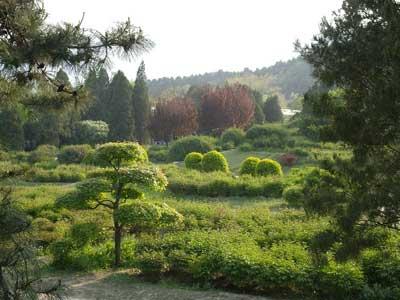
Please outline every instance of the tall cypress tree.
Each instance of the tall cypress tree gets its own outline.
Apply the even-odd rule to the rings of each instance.
[[[263,96],[260,92],[256,90],[252,90],[252,97],[255,105],[255,109],[253,122],[256,124],[263,124],[265,121],[265,115],[263,109]]]
[[[97,73],[94,69],[90,71],[86,80],[86,85],[90,91],[93,99],[91,105],[86,113],[84,118],[88,120],[99,120],[107,122],[108,118],[107,95],[107,89],[110,83],[109,78],[107,71],[102,67]]]
[[[109,116],[107,121],[110,127],[110,131],[109,135],[110,139],[115,141],[132,140],[134,136],[134,112],[131,105],[132,93],[131,85],[122,71],[118,71],[114,76],[107,92],[108,100],[108,114]]]
[[[148,142],[150,137],[148,129],[150,120],[150,104],[149,100],[148,89],[146,81],[145,66],[144,62],[142,61],[137,72],[137,75],[133,92],[133,104],[135,115],[136,136],[140,144],[144,144]]]

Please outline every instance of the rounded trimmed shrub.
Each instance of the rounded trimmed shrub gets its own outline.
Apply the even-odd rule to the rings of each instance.
[[[260,159],[256,157],[247,157],[241,164],[240,171],[240,175],[251,175],[255,176],[256,174],[256,169],[257,165],[260,161]]]
[[[80,164],[84,159],[87,155],[89,153],[93,150],[92,149],[90,145],[70,145],[68,146],[64,146],[60,151],[60,152],[57,157],[58,157],[58,161],[63,164]]]
[[[227,161],[223,154],[214,150],[207,153],[203,156],[203,160],[202,162],[203,166],[203,170],[207,172],[212,172],[217,171],[228,172],[229,170],[228,162]]]
[[[202,166],[203,154],[197,152],[194,152],[187,154],[184,161],[186,169],[202,170]]]
[[[269,159],[264,159],[259,161],[256,167],[256,174],[260,176],[265,176],[276,175],[280,176],[283,175],[282,169],[280,164],[277,162],[273,160]]]
[[[142,146],[137,143],[133,142],[111,142],[99,146],[95,151],[93,155],[93,164],[105,167],[112,167],[116,166],[120,167],[125,166],[131,166],[148,162],[148,156],[146,150]]]
[[[238,128],[229,128],[222,134],[221,138],[222,144],[233,143],[234,146],[238,146],[238,145],[242,144],[245,138],[245,134],[243,130]]]
[[[172,144],[169,150],[169,161],[182,161],[185,159],[186,155],[192,152],[206,153],[212,150],[214,141],[211,137],[199,136],[189,136],[177,140]]]

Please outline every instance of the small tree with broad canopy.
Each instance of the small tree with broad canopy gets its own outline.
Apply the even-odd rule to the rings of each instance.
[[[241,128],[245,128],[249,126],[254,116],[255,106],[250,89],[246,86],[238,84],[228,85],[222,87],[218,87],[214,89],[209,89],[203,96],[201,100],[200,111],[200,127],[202,131],[208,133],[213,132],[220,134],[226,129],[232,127]]]
[[[121,222],[120,215],[121,207],[130,203],[131,201],[143,198],[143,188],[149,188],[157,190],[162,190],[167,186],[167,181],[162,172],[155,168],[149,166],[147,154],[145,150],[138,143],[122,142],[120,143],[109,143],[102,145],[95,150],[93,159],[96,164],[104,167],[103,171],[95,178],[87,180],[79,184],[76,190],[58,199],[57,200],[57,205],[74,209],[95,209],[102,207],[110,210],[113,221],[115,266],[119,266],[121,262],[121,247],[124,224]]]
[[[152,137],[157,140],[168,142],[174,139],[192,134],[196,132],[198,128],[198,115],[196,107],[191,98],[174,98],[167,101],[162,101],[157,103],[150,121],[150,129]]]

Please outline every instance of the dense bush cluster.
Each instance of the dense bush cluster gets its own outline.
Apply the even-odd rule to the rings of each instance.
[[[284,148],[288,146],[293,147],[296,142],[290,138],[291,134],[290,130],[282,126],[269,124],[263,125],[255,125],[249,129],[246,133],[246,138],[250,141],[254,148],[260,149],[265,148]]]
[[[57,157],[59,162],[59,163],[66,164],[80,164],[88,154],[92,151],[93,151],[92,147],[89,145],[69,145],[71,146],[66,146],[62,147]]]
[[[280,198],[282,194],[284,187],[283,181],[276,179],[248,176],[235,177],[224,172],[217,172],[205,173],[194,170],[185,170],[171,167],[166,170],[166,174],[168,178],[169,184],[167,188],[174,193],[188,195],[196,195],[210,197],[221,197],[238,196],[242,197],[246,196],[251,197],[259,196]]]
[[[56,160],[57,155],[59,150],[58,149],[58,148],[52,145],[42,145],[33,151],[29,153],[29,155],[28,159],[30,163],[47,162]]]
[[[215,140],[209,137],[205,136],[187,136],[189,137],[182,138],[172,143],[169,149],[169,161],[182,161],[185,159],[186,155],[192,152],[206,153],[212,150],[214,146]]]
[[[129,224],[128,231],[136,234],[133,240],[128,233],[122,245],[123,267],[134,267],[139,269],[146,280],[157,281],[164,277],[172,277],[185,282],[215,287],[267,294],[281,294],[330,300],[343,299],[368,300],[375,299],[384,300],[399,299],[400,263],[398,248],[400,240],[394,234],[389,241],[381,240],[379,248],[364,251],[359,260],[338,263],[330,253],[324,263],[315,263],[313,248],[315,237],[327,230],[330,224],[328,219],[309,216],[298,210],[270,211],[264,203],[242,206],[233,206],[219,202],[199,202],[183,201],[158,195],[175,209],[163,217],[157,202],[134,202],[135,209],[127,209],[128,215],[121,211],[122,217],[127,219]],[[25,193],[19,195],[24,200],[20,203],[34,219],[34,240],[53,256],[53,265],[58,269],[89,271],[111,267],[113,247],[108,229],[110,225],[105,211],[74,212],[56,207],[47,190],[61,187],[42,188],[33,192],[32,187],[28,187]],[[276,179],[248,176],[234,178],[224,173],[207,173],[170,167],[166,170],[175,189],[177,180],[185,180],[194,195],[221,196],[256,195],[261,191],[275,191],[277,197],[281,195],[284,186],[289,184]],[[292,189],[285,189],[285,197],[296,197],[295,186],[305,181],[304,177],[313,170],[294,170],[285,177]],[[158,224],[171,219],[179,220],[179,226],[166,227],[157,226],[147,231],[148,224]],[[60,190],[56,194],[63,195],[66,191]]]
[[[260,159],[256,157],[248,157],[241,163],[240,170],[240,175],[265,176],[263,177],[270,176],[282,176],[283,174],[282,169],[279,163],[273,160],[269,159]]]
[[[221,137],[221,141],[223,145],[228,143],[232,143],[235,147],[243,143],[245,139],[245,133],[242,129],[238,128],[230,128],[223,133]]]
[[[200,153],[196,152],[192,152],[186,155],[184,162],[187,169],[191,169],[200,171],[209,172],[222,172],[229,173],[229,166],[227,161],[224,155],[218,151],[214,150],[206,153],[204,155]]]
[[[148,156],[150,161],[154,163],[164,163],[168,162],[169,156],[168,152],[168,148],[165,146],[158,145],[154,145],[148,148]]]

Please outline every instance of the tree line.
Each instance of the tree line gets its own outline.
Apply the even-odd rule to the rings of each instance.
[[[254,124],[261,124],[265,122],[279,122],[283,118],[277,95],[265,99],[261,93],[239,83],[214,87],[209,85],[201,86],[192,86],[184,96],[158,100],[153,107],[150,101],[144,63],[142,62],[138,69],[136,81],[132,84],[120,70],[111,78],[104,68],[89,70],[85,80],[85,85],[89,94],[86,101],[78,106],[73,105],[61,111],[57,110],[39,109],[27,110],[26,107],[16,105],[0,108],[0,144],[4,149],[21,150],[33,150],[38,146],[44,144],[59,146],[67,144],[96,144],[108,141],[137,141],[142,144],[147,144],[151,141],[168,142],[180,137],[193,134],[206,134],[219,135],[226,129],[232,127],[245,129]],[[67,73],[60,69],[54,78],[66,88],[73,88]]]

